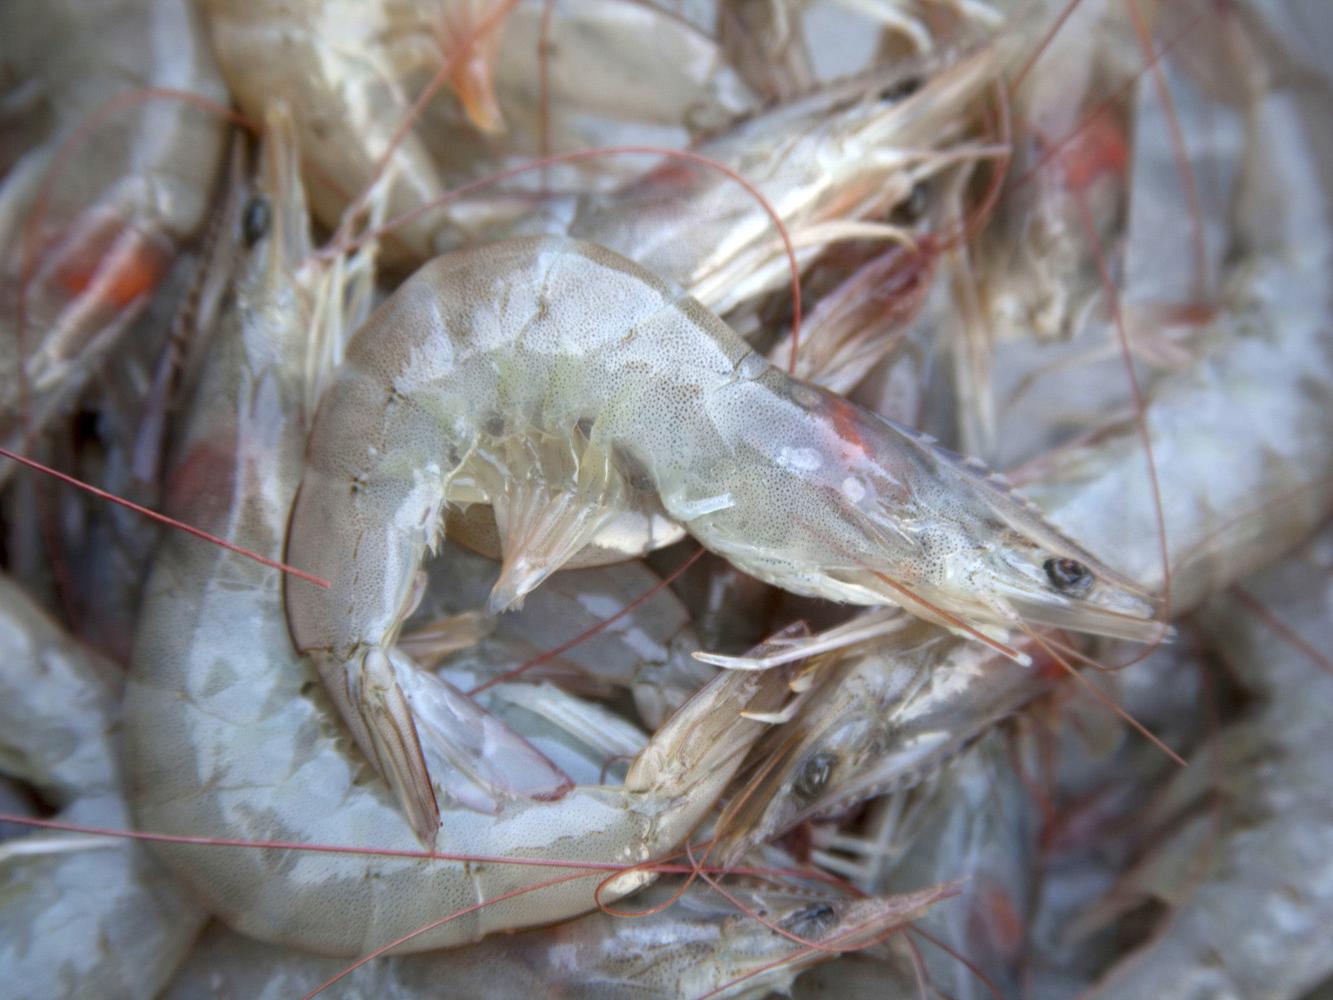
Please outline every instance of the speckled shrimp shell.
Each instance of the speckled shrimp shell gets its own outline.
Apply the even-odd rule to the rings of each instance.
[[[566,238],[537,237],[448,254],[421,268],[362,327],[317,413],[288,536],[288,559],[334,582],[329,592],[289,580],[286,611],[295,645],[313,658],[363,747],[397,789],[410,815],[432,816],[429,770],[406,706],[418,671],[394,643],[402,621],[416,603],[422,557],[439,543],[448,505],[492,504],[505,560],[490,610],[509,607],[588,544],[615,535],[627,518],[666,518],[750,574],[795,592],[868,605],[895,604],[982,640],[1026,619],[1136,638],[1156,635],[1152,601],[1059,533],[982,469],[936,447],[931,440],[780,372],[694,300],[609,249]]]

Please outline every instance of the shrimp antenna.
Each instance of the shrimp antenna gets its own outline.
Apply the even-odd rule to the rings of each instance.
[[[1036,643],[1040,646],[1079,683],[1083,685],[1096,699],[1120,717],[1180,766],[1187,767],[1188,763],[1150,730],[1079,672],[1076,668],[1036,631],[1025,623],[1020,622],[1019,627]]]

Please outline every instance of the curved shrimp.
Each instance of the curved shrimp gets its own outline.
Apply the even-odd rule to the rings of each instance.
[[[601,247],[561,238],[530,238],[450,254],[421,269],[381,307],[352,341],[346,362],[320,404],[288,533],[288,559],[334,582],[328,593],[289,580],[285,599],[293,639],[313,660],[366,752],[390,772],[413,816],[433,813],[427,769],[397,693],[417,669],[394,646],[403,619],[415,603],[420,560],[441,538],[444,509],[450,503],[490,503],[502,530],[505,564],[491,596],[492,611],[511,605],[577,552],[619,514],[656,507],[741,569],[791,591],[853,603],[902,606],[975,636],[1029,619],[1136,638],[1158,634],[1150,598],[1045,524],[1037,513],[977,470],[923,437],[774,369],[710,313],[636,265]]]
[[[581,864],[635,865],[676,847],[704,816],[764,726],[736,717],[748,707],[772,708],[783,683],[720,677],[672,717],[632,764],[623,785],[570,786],[563,774],[500,722],[431,675],[411,677],[412,712],[435,765],[429,815],[408,826],[386,784],[374,778],[329,714],[330,706],[288,639],[279,579],[247,559],[182,538],[167,541],[150,577],[126,702],[129,756],[134,774],[136,820],[147,829],[205,836],[222,829],[247,840],[282,838],[310,843],[373,844],[411,853],[423,828],[434,850],[452,857],[485,856],[482,861],[308,853],[294,860],[284,854],[159,846],[160,853],[209,908],[246,934],[327,954],[357,954],[478,901],[494,901],[409,942],[407,951],[461,943],[495,930],[552,922],[593,908],[598,871],[577,880]],[[302,463],[308,331],[321,269],[309,261],[305,220],[299,204],[291,124],[271,121],[260,190],[270,199],[269,230],[252,234],[251,248],[201,383],[168,489],[174,511],[250,550],[279,555]],[[606,899],[630,891],[653,878],[645,871],[627,874],[608,887]],[[505,863],[507,858],[569,861],[569,868]]]
[[[792,232],[803,269],[828,242],[870,234],[910,242],[914,233],[904,227],[855,220],[877,215],[925,190],[924,184],[948,165],[985,154],[984,148],[969,140],[969,111],[1010,60],[1015,38],[1002,36],[954,61],[899,66],[823,87],[803,100],[770,110],[700,144],[695,152],[747,178]],[[733,177],[672,162],[611,193],[587,194],[574,203],[567,223],[528,216],[516,230],[562,232],[616,250],[684,289],[714,311],[725,312],[755,303],[790,279],[784,245],[760,199],[738,198]],[[875,327],[868,325],[835,343],[823,341],[822,312],[811,330],[821,348],[801,355],[802,372],[821,385],[842,387],[858,378],[893,341],[874,339]],[[622,559],[675,541],[682,532],[650,509],[618,517],[567,562],[571,568]],[[491,510],[475,505],[449,511],[449,534],[470,548],[501,559],[504,549]]]
[[[80,390],[125,329],[143,310],[170,267],[178,245],[192,236],[204,219],[213,178],[222,158],[225,126],[219,115],[174,99],[131,98],[136,88],[169,88],[225,105],[225,88],[187,0],[121,0],[93,5],[54,1],[6,3],[0,16],[0,35],[31,43],[13,46],[9,71],[28,81],[41,96],[40,109],[49,113],[51,132],[13,165],[0,188],[0,247],[5,248],[0,291],[0,433],[7,437],[23,429],[38,430]],[[79,126],[96,128],[97,156],[74,145]]]

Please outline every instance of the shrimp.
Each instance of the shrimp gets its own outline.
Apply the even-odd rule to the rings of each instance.
[[[789,727],[774,736],[769,768],[751,786],[716,856],[732,861],[756,844],[775,838],[801,822],[844,811],[870,798],[913,788],[930,778],[992,728],[1053,687],[1055,676],[1041,664],[1035,669],[1022,667],[979,645],[960,641],[925,622],[903,622],[899,632],[820,667],[814,689]]]
[[[446,981],[455,994],[480,998],[524,996],[555,998],[594,988],[600,998],[691,1000],[696,997],[759,998],[787,990],[800,972],[843,951],[865,946],[892,928],[912,921],[954,890],[948,885],[892,897],[860,899],[830,898],[816,900],[793,898],[781,888],[747,887],[735,891],[748,907],[763,914],[764,923],[738,911],[709,888],[689,888],[667,908],[633,919],[598,912],[561,926],[483,942],[468,949],[392,958],[357,970],[344,984],[360,996],[411,997],[428,994]],[[216,928],[205,937],[165,996],[166,1000],[193,998],[279,998],[315,989],[346,963],[287,951],[248,940]],[[672,901],[673,887],[649,890],[643,902],[656,906]],[[771,927],[823,947],[807,947]]]
[[[610,141],[680,145],[701,130],[717,130],[755,109],[759,99],[744,85],[711,38],[660,8],[623,0],[571,0],[554,8],[548,37],[543,36],[544,3],[525,0],[506,18],[507,43],[496,70],[497,95],[513,125],[500,148],[512,156],[582,148]],[[543,108],[541,78],[534,70],[534,56],[546,44],[547,108]],[[536,143],[544,134],[551,147],[544,150]],[[455,154],[439,162],[457,165]]]
[[[859,236],[911,240],[911,229],[874,222],[844,227],[841,220],[873,216],[924,191],[924,181],[958,159],[982,154],[966,140],[967,109],[1004,66],[1011,42],[1002,38],[943,68],[931,66],[923,84],[912,67],[882,71],[823,88],[803,101],[769,111],[697,147],[695,152],[747,177],[794,233],[802,266],[828,241]],[[561,231],[598,243],[627,255],[721,312],[749,305],[789,280],[783,245],[761,203],[737,199],[733,178],[672,163],[611,194],[587,194],[573,207],[571,221],[552,224],[530,217],[517,229]],[[820,313],[810,335],[821,348],[801,355],[802,372],[818,383],[841,389],[858,378],[894,341],[874,338],[874,325],[826,342],[824,325],[847,318]],[[681,530],[646,510],[620,517],[568,561],[571,568],[620,559],[675,541]],[[449,511],[449,535],[471,548],[500,559],[504,551],[491,510],[476,505]],[[925,281],[908,277],[907,309]],[[919,276],[923,270],[908,262],[904,269]]]
[[[1025,943],[1023,921],[1034,892],[1031,875],[1037,846],[1037,812],[1016,773],[1006,743],[1010,734],[993,731],[940,776],[940,785],[928,792],[907,838],[911,845],[901,859],[888,858],[888,872],[867,880],[877,893],[886,887],[928,884],[938,871],[963,880],[958,899],[923,916],[920,927],[947,942],[981,968],[1004,996],[1022,996],[1020,965]],[[977,1000],[988,995],[987,988],[975,974],[943,952],[932,950],[925,959],[932,978],[946,995],[964,1000]],[[891,801],[891,814],[897,816],[897,803]]]
[[[18,159],[0,186],[0,304],[0,433],[12,447],[21,431],[38,431],[69,403],[146,304],[168,270],[179,245],[190,238],[205,217],[212,180],[223,153],[224,124],[218,115],[176,100],[129,99],[135,88],[174,88],[217,103],[227,102],[221,78],[186,0],[121,0],[93,5],[62,0],[22,2],[4,4],[0,35],[33,43],[12,48],[7,69],[36,89],[50,121],[45,139]],[[80,126],[96,128],[97,156],[74,145]],[[109,98],[125,99],[120,106],[106,104]]]
[[[35,1000],[56,995],[95,995],[131,998],[154,994],[166,982],[204,921],[204,914],[139,843],[39,832],[0,842],[0,963],[6,971],[8,995]],[[58,821],[121,828],[128,822],[118,729],[120,715],[113,681],[118,671],[72,640],[7,577],[0,577],[0,769],[26,782],[58,810]]]
[[[1026,619],[1141,639],[1159,634],[1152,600],[1133,583],[1110,571],[984,474],[916,433],[781,373],[695,302],[611,250],[567,239],[539,236],[438,257],[401,286],[358,333],[316,416],[288,535],[288,559],[333,582],[329,592],[289,580],[285,600],[293,640],[311,657],[368,755],[389,769],[411,816],[434,812],[427,770],[397,691],[416,668],[394,647],[401,622],[416,601],[418,568],[426,550],[438,544],[446,503],[491,503],[502,532],[504,563],[489,603],[493,612],[515,603],[623,512],[658,508],[739,568],[787,590],[851,603],[900,605],[977,637],[985,627],[1009,628]]]
[[[316,843],[372,844],[412,851],[426,826],[433,849],[452,857],[483,856],[483,862],[309,853],[297,860],[249,851],[207,851],[159,844],[159,853],[210,910],[251,936],[325,954],[355,955],[468,904],[491,902],[410,941],[408,951],[474,940],[489,932],[564,919],[594,907],[595,878],[548,882],[553,875],[578,873],[583,862],[635,866],[677,846],[701,820],[765,725],[736,717],[745,709],[771,710],[783,694],[783,682],[720,677],[675,714],[632,763],[623,785],[576,786],[509,728],[430,674],[410,677],[413,724],[432,757],[444,822],[432,787],[429,819],[409,824],[331,717],[322,689],[290,646],[278,579],[248,559],[184,539],[168,539],[151,572],[125,705],[136,818],[147,829],[203,836],[222,828],[246,839],[281,837]],[[308,259],[308,236],[299,200],[292,124],[280,116],[271,123],[261,171],[270,227],[255,236],[201,383],[168,491],[174,511],[233,543],[278,556],[302,465],[308,325],[321,268]],[[607,887],[604,899],[622,895],[652,879],[647,870],[625,874]],[[569,869],[509,864],[506,859],[569,860]]]
[[[393,189],[387,214],[402,219],[383,249],[389,264],[418,263],[440,249],[465,244],[531,207],[532,191],[442,206],[445,186],[553,149],[582,148],[611,137],[679,145],[701,126],[717,128],[753,106],[755,98],[723,62],[712,41],[668,15],[625,0],[580,0],[560,7],[546,63],[555,117],[547,119],[536,66],[544,4],[511,0],[449,0],[442,4],[417,0],[326,0],[242,2],[238,0],[206,0],[204,7],[222,66],[237,102],[256,118],[275,95],[301,109],[300,140],[309,157],[306,180],[315,214],[326,226],[335,227],[351,201],[347,192],[362,191],[383,171]],[[462,122],[452,101],[428,101],[443,61],[472,127]],[[610,52],[623,61],[620,72],[608,64]],[[420,84],[423,97],[414,101],[412,90]],[[502,28],[510,39],[498,49]]]
[[[1201,335],[1200,358],[1192,370],[1160,380],[1145,416],[1159,475],[1171,574],[1171,606],[1178,614],[1198,604],[1204,597],[1303,541],[1321,521],[1333,500],[1333,342],[1327,334],[1333,302],[1318,277],[1333,266],[1333,192],[1322,166],[1333,162],[1333,147],[1314,110],[1323,91],[1287,86],[1262,93],[1247,111],[1247,141],[1233,245],[1244,252],[1229,274],[1218,316]],[[1153,585],[1162,582],[1161,554],[1146,541],[1157,535],[1156,512],[1143,470],[1130,457],[1142,447],[1133,429],[1108,429],[1100,439],[1032,464],[1028,473],[1043,479],[1027,491],[1049,510],[1055,523],[1115,552],[1117,568]]]

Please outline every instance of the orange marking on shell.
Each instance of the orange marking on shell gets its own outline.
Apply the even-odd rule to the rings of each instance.
[[[986,879],[980,895],[980,908],[991,941],[1000,955],[1010,957],[1019,955],[1023,946],[1025,933],[1024,923],[1009,894],[1002,886]]]
[[[861,417],[855,407],[839,397],[834,396],[829,399],[828,409],[829,415],[839,439],[846,445],[848,450],[843,457],[847,459],[865,459],[869,452],[859,429]]]
[[[97,295],[97,305],[120,309],[151,293],[164,276],[167,266],[166,253],[138,233],[127,228],[108,241],[95,237],[73,253],[72,258],[59,263],[56,276],[59,285],[72,297],[88,294]]]
[[[1058,159],[1064,178],[1065,187],[1073,191],[1083,191],[1105,174],[1122,174],[1127,167],[1130,153],[1123,130],[1108,112],[1103,111],[1090,119],[1060,150]]]

